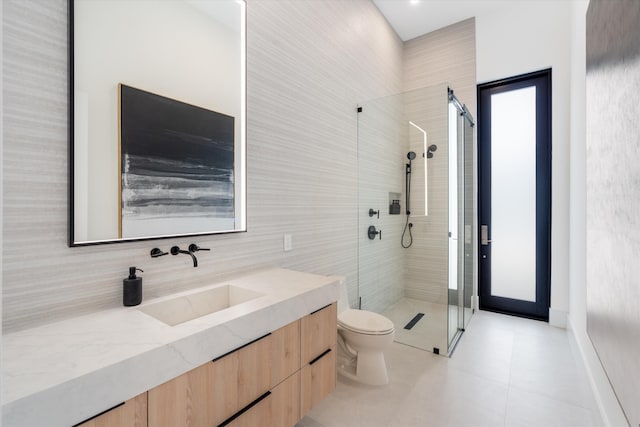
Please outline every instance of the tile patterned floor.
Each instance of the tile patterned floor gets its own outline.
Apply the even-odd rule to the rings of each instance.
[[[319,404],[299,423],[296,427],[411,427],[415,426],[484,427],[574,427],[602,426],[603,422],[599,414],[582,364],[566,330],[554,328],[545,323],[486,312],[477,312],[450,359],[395,342],[386,354],[391,383],[383,387],[368,387],[340,378],[336,390]]]
[[[409,298],[402,298],[385,310],[382,314],[393,322],[396,328],[395,341],[399,343],[425,350],[432,351],[434,347],[439,349],[441,354],[446,354],[448,347],[448,340],[454,336],[457,330],[458,316],[458,308],[450,306]],[[403,327],[412,320],[419,313],[425,313],[424,317],[419,320],[412,329],[407,330]],[[465,309],[465,316],[471,316],[471,309]],[[449,336],[448,324],[452,334]]]

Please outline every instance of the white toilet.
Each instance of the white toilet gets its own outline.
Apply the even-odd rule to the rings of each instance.
[[[370,311],[350,309],[346,285],[343,277],[340,283],[340,297],[338,303],[338,373],[357,382],[369,385],[384,385],[388,383],[388,376],[383,351],[394,341],[395,331],[393,322],[381,315]]]

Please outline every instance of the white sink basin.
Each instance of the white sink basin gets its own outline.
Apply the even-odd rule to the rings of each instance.
[[[171,299],[139,307],[138,310],[163,322],[168,325],[173,326],[247,302],[265,295],[260,293],[231,285],[225,285],[204,291],[176,297]]]

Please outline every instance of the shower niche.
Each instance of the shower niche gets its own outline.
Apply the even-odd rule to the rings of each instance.
[[[358,287],[358,304],[361,308],[382,314],[394,322],[397,342],[445,355],[449,355],[473,314],[472,303],[475,283],[474,266],[474,205],[473,182],[474,124],[472,116],[446,83],[360,103],[358,110],[358,201],[359,208]],[[385,230],[383,240],[369,240],[366,231],[372,225]],[[383,209],[373,223],[367,212],[370,206],[385,206],[389,209]]]

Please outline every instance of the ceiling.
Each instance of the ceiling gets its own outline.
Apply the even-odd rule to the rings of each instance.
[[[472,17],[482,15],[503,8],[509,4],[509,0],[372,0],[398,34],[403,41],[409,40],[422,35]]]

